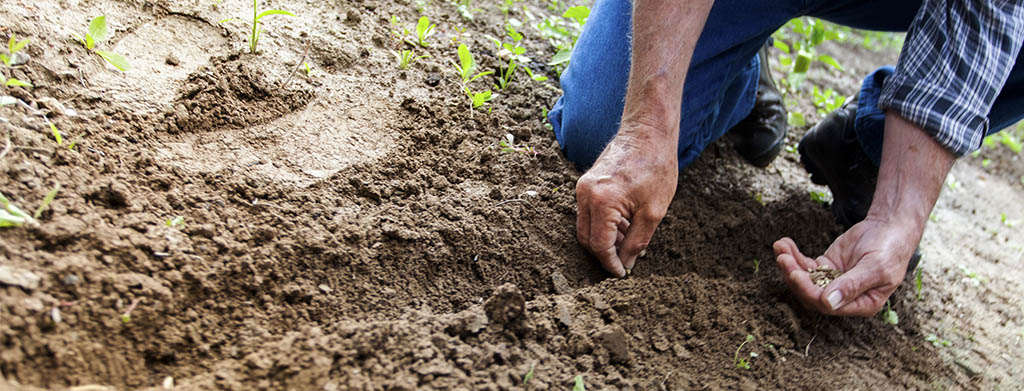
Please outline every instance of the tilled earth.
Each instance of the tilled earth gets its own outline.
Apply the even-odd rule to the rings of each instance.
[[[543,64],[554,50],[531,27],[530,18],[559,12],[536,0],[517,4],[510,15],[523,21],[531,68],[553,79],[541,84],[521,75],[484,110],[472,111],[448,59],[455,59],[453,37],[470,45],[482,69],[498,68],[497,50],[484,35],[502,36],[503,17],[496,2],[479,2],[470,22],[449,3],[275,1],[263,6],[294,11],[298,18],[268,17],[259,55],[247,54],[246,26],[218,21],[249,12],[245,1],[5,1],[0,6],[0,36],[30,37],[29,63],[7,72],[35,86],[5,90],[27,104],[0,107],[4,141],[13,146],[0,159],[0,193],[31,211],[57,182],[63,186],[38,225],[0,230],[0,389],[147,389],[173,384],[176,389],[475,390],[569,389],[580,374],[590,389],[1017,389],[1024,384],[1020,367],[1024,329],[1020,298],[1021,226],[995,225],[1000,210],[1021,221],[1024,190],[1020,157],[1004,149],[985,152],[994,163],[982,170],[978,158],[964,159],[938,208],[935,225],[926,236],[925,286],[919,295],[910,277],[892,300],[901,323],[824,317],[802,309],[783,284],[773,262],[772,241],[790,235],[809,253],[821,253],[839,232],[827,209],[808,195],[812,187],[790,152],[764,170],[747,167],[726,142],[717,143],[681,175],[675,200],[645,256],[627,279],[610,279],[574,241],[576,172],[561,154],[542,117],[558,95],[555,72]],[[406,70],[396,69],[391,14],[411,29],[421,7],[439,29],[423,58]],[[114,36],[103,45],[125,55],[135,68],[124,74],[113,71],[69,37],[106,13]],[[857,75],[895,57],[889,50],[874,63],[811,76],[848,94],[856,92]],[[535,153],[502,152],[497,143],[507,134]],[[77,146],[55,146],[43,113]],[[863,62],[861,49],[835,48],[841,61]],[[313,75],[292,71],[304,61],[312,65]],[[792,130],[791,145],[807,129]],[[967,266],[986,280],[968,277]],[[813,120],[813,107],[799,106]]]

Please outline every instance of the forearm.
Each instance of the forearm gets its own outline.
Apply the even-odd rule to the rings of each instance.
[[[659,141],[676,145],[678,141],[678,128],[683,86],[694,50],[714,0],[681,1],[677,0],[635,0],[633,14],[633,34],[630,72],[622,120],[623,124],[634,123],[644,125],[655,133],[649,130],[644,134],[629,134],[630,129],[622,129],[629,137],[657,137]]]
[[[918,126],[889,111],[886,117],[882,159],[874,197],[868,215],[869,219],[892,222],[904,226],[919,239],[925,224],[938,197],[946,177],[955,159],[954,155]]]

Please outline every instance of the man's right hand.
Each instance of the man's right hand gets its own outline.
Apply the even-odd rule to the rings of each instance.
[[[623,122],[618,134],[605,149],[593,166],[577,181],[576,192],[578,208],[577,235],[580,244],[596,256],[607,271],[618,277],[624,277],[627,270],[632,268],[639,254],[647,247],[657,226],[665,215],[676,190],[678,174],[677,142],[672,138],[664,139],[659,135],[668,133],[661,129],[653,129],[646,125]]]

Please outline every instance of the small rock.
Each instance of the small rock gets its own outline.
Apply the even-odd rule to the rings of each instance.
[[[508,325],[516,322],[525,316],[525,299],[520,290],[513,284],[507,283],[495,289],[495,291],[485,304],[484,309],[489,319],[499,324]]]
[[[43,97],[35,100],[35,102],[41,107],[45,109],[58,116],[62,116],[67,114],[67,109],[62,103],[55,99],[51,97]]]
[[[960,359],[954,361],[955,364],[962,368],[967,375],[972,378],[976,377],[984,373],[974,365],[968,361]]]
[[[657,333],[651,337],[652,346],[656,351],[661,352],[665,352],[670,348],[668,339],[661,333]]]
[[[172,53],[173,54],[168,54],[166,58],[165,59],[165,63],[168,65],[175,66],[179,66],[180,64],[180,60]]]
[[[21,65],[26,64],[30,61],[31,57],[23,51],[19,51],[12,56],[10,66],[12,67]]]
[[[330,293],[333,291],[330,287],[325,284],[320,284],[319,283],[318,288],[325,293]]]
[[[626,363],[630,362],[630,354],[627,336],[621,327],[617,326],[608,326],[597,332],[595,339],[610,353],[610,357],[613,362]]]
[[[561,323],[567,327],[571,327],[573,321],[570,310],[570,304],[560,301],[556,302],[556,319]]]
[[[62,278],[62,282],[64,285],[71,286],[77,285],[80,281],[80,279],[77,275],[73,274],[67,274]]]
[[[38,288],[41,278],[30,271],[19,269],[4,265],[0,265],[0,283],[7,285],[17,286],[27,290],[33,290]]]
[[[572,294],[572,288],[569,284],[568,280],[562,273],[558,272],[553,272],[551,276],[552,283],[555,293],[561,295],[568,294]]]
[[[346,22],[347,22],[351,24],[358,24],[361,20],[361,16],[359,12],[354,9],[351,9],[347,11],[346,16]]]
[[[692,355],[685,347],[677,343],[672,346],[672,349],[676,357],[684,359],[691,359]]]
[[[440,73],[435,72],[431,72],[426,75],[425,82],[428,86],[432,87],[436,87],[439,83],[441,79],[441,77]]]

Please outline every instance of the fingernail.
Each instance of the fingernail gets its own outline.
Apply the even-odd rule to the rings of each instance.
[[[831,292],[827,297],[827,300],[832,310],[837,310],[842,300],[842,293],[838,290]]]

